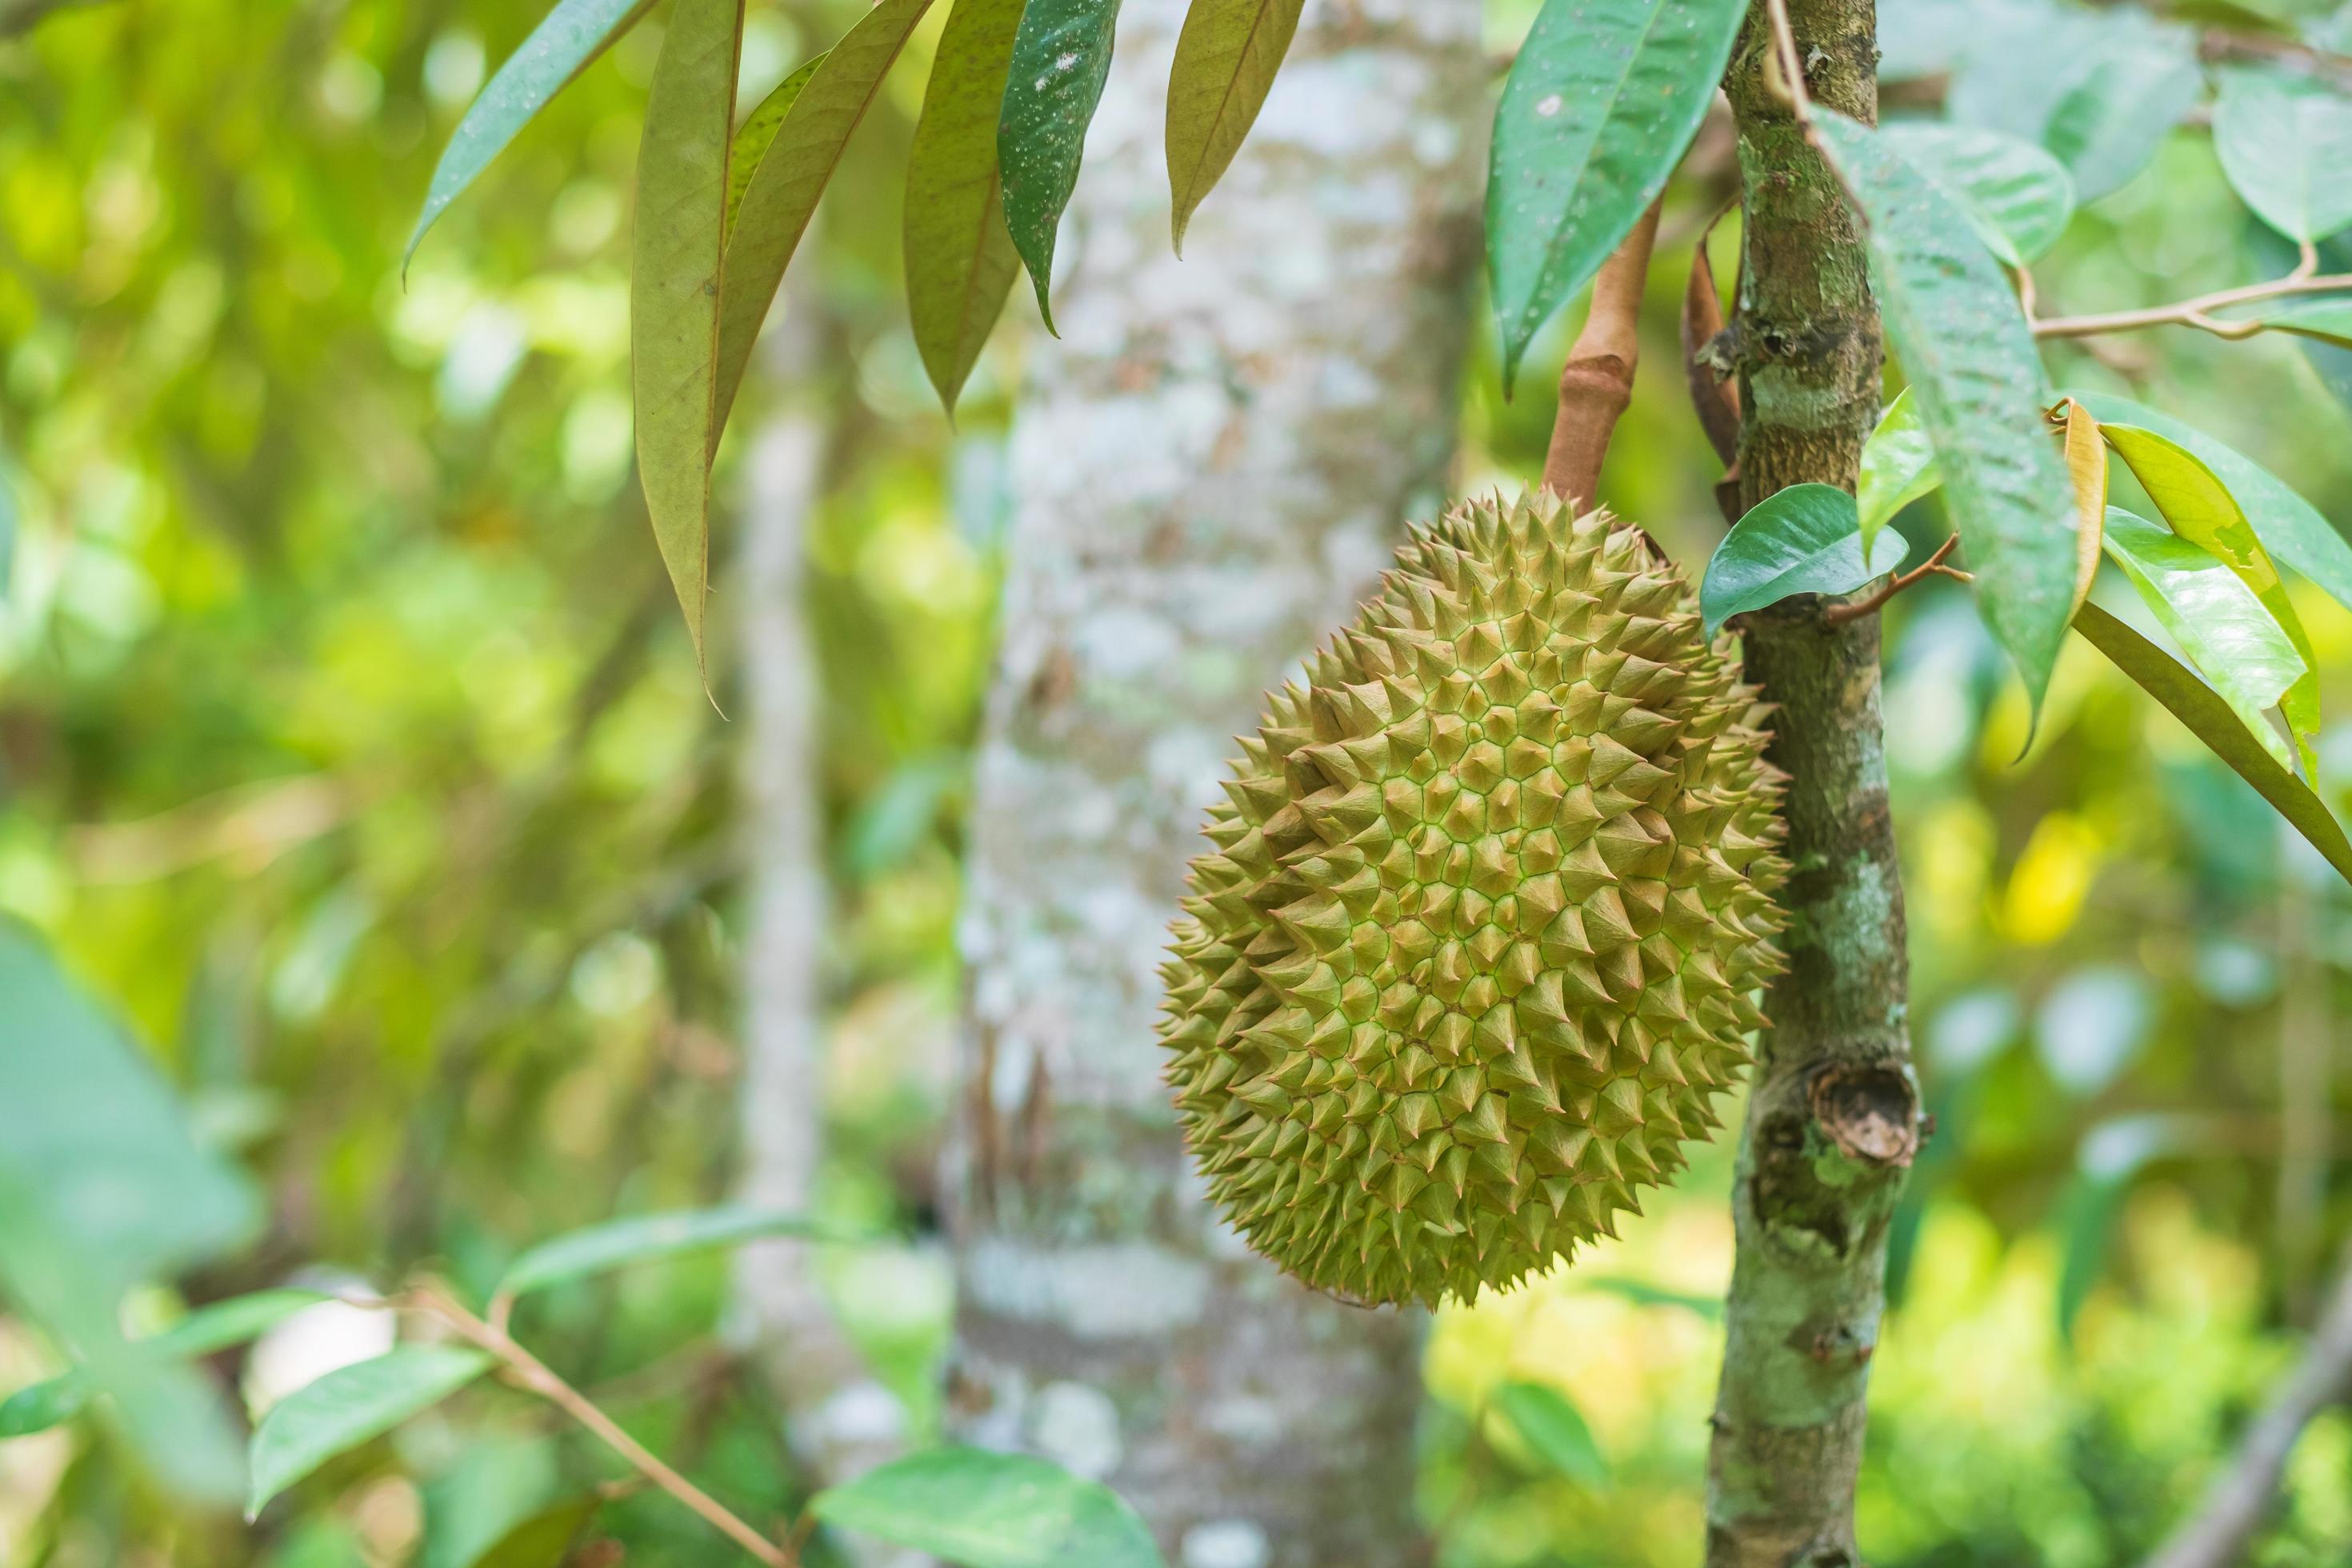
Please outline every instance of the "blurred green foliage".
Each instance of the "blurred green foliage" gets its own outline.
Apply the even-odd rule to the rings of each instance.
[[[272,1199],[264,1241],[139,1309],[157,1326],[186,1305],[288,1280],[437,1270],[479,1294],[530,1240],[618,1213],[710,1202],[732,1168],[741,878],[733,730],[702,697],[631,474],[625,301],[631,171],[653,34],[635,35],[573,85],[433,232],[403,288],[397,258],[440,143],[473,90],[538,18],[532,0],[120,0],[65,12],[0,49],[0,485],[10,567],[0,622],[0,906],[47,932],[71,971],[132,1016],[216,1148],[235,1152]],[[1871,1560],[1905,1568],[2131,1563],[2192,1500],[2293,1344],[2345,1211],[2335,1040],[2352,949],[2343,892],[2245,789],[2083,647],[2066,650],[2030,753],[2025,703],[1958,590],[1932,583],[1899,599],[1888,621],[1887,747],[1910,891],[1915,1028],[1937,1128],[1901,1216],[1861,1514]],[[952,431],[933,403],[899,302],[897,192],[930,28],[858,140],[806,257],[825,351],[814,386],[754,388],[739,428],[787,395],[826,409],[825,489],[808,540],[808,612],[824,689],[819,780],[828,832],[828,1211],[926,1238],[827,1263],[844,1316],[926,1425],[947,1312],[930,1186],[958,976],[952,942],[965,761],[985,682],[1004,510],[1002,442],[1027,311],[983,359]],[[1626,1237],[1550,1281],[1440,1317],[1430,1352],[1425,1498],[1454,1568],[1691,1562],[1720,1327],[1702,1310],[1729,1273],[1728,1150],[1717,1149]],[[611,1473],[523,1401],[488,1386],[302,1484],[252,1531],[165,1505],[105,1437],[68,1431],[0,1447],[0,1559],[24,1564],[445,1564]],[[520,1322],[545,1356],[748,1518],[775,1519],[801,1495],[769,1400],[726,1348],[724,1263],[704,1257],[550,1292]],[[2337,521],[2352,518],[2346,412],[2294,344],[2171,333],[2059,351],[2057,379],[2129,391],[2257,455]],[[2039,274],[2045,303],[2124,309],[2274,271],[2275,243],[2251,232],[2200,131],[2081,216]],[[1607,497],[1696,563],[1720,534],[1707,458],[1672,370],[1679,270],[1713,197],[1692,188],[1670,206],[1645,375],[1612,459]],[[1564,321],[1539,338],[1516,401],[1501,399],[1491,342],[1468,374],[1460,489],[1520,481],[1539,468]],[[2352,1419],[2314,1428],[2258,1562],[2285,1567],[2352,1556]],[[744,89],[761,92],[857,13],[834,3],[753,5]],[[1561,1475],[1510,1427],[1491,1396],[1516,1381],[1565,1394],[1602,1462]],[[657,1499],[628,1498],[601,1522],[636,1563],[721,1563],[732,1553]],[[2302,594],[2329,698],[2332,784],[2352,782],[2352,616]],[[222,1370],[265,1395],[302,1365],[369,1348],[333,1311]],[[742,464],[729,449],[713,605],[717,707],[736,709],[730,584]],[[0,1388],[53,1371],[54,1348],[0,1322]],[[1932,499],[1897,519],[1921,559],[1943,523]],[[1528,7],[1496,5],[1498,38],[1516,38]]]

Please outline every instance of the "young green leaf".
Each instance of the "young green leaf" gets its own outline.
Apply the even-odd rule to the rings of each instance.
[[[464,116],[436,168],[423,208],[403,256],[403,271],[429,228],[542,107],[650,8],[654,0],[561,0],[499,69]]]
[[[2184,723],[2210,750],[2267,800],[2348,882],[2352,882],[2352,841],[2319,797],[2256,741],[2223,699],[2180,663],[2093,602],[2078,610],[2073,625],[2095,647]]]
[[[2317,661],[2277,570],[2237,500],[2213,469],[2183,447],[2152,429],[2116,423],[2103,423],[2100,435],[2133,471],[2168,524],[2183,538],[2217,557],[2242,579],[2292,641],[2305,667],[2302,676],[2286,690],[2280,706],[2297,743],[2307,778],[2316,780],[2315,739],[2320,719]]]
[[[940,1558],[958,1568],[1165,1568],[1151,1535],[1131,1507],[1110,1489],[1034,1458],[965,1448],[945,1448],[911,1456],[818,1493],[808,1504],[811,1514],[831,1525],[862,1532]]]
[[[1564,1394],[1548,1384],[1515,1380],[1502,1384],[1492,1396],[1492,1405],[1539,1463],[1592,1490],[1607,1486],[1609,1475],[1607,1463],[1580,1412]]]
[[[161,1332],[139,1343],[144,1350],[183,1360],[205,1356],[252,1339],[291,1314],[329,1299],[319,1292],[299,1289],[271,1289],[232,1298],[198,1309]],[[0,1405],[0,1438],[26,1436],[58,1425],[82,1413],[95,1392],[81,1369],[74,1368],[48,1380],[19,1390]]]
[[[950,413],[1002,310],[1021,265],[1004,220],[996,130],[1023,0],[955,0],[937,51],[908,163],[904,223],[905,262],[914,336],[933,384]]]
[[[2075,391],[2065,394],[2090,409],[2101,421],[2140,426],[2164,437],[2194,455],[2221,479],[2272,554],[2348,607],[2352,607],[2352,547],[2316,510],[2271,473],[2222,442],[2168,415],[2128,399],[2101,392]]]
[[[830,50],[793,100],[746,186],[728,241],[719,312],[715,413],[707,445],[715,450],[782,279],[850,138],[867,110],[931,0],[879,0]]]
[[[1033,281],[1045,325],[1054,331],[1049,296],[1052,267],[1060,219],[1076,184],[1085,140],[1106,83],[1113,49],[1119,0],[1028,0],[1020,21],[999,119],[998,143],[1007,227]]]
[[[1856,497],[1858,525],[1864,551],[1874,550],[1879,530],[1906,506],[1940,488],[1942,481],[1932,446],[1920,422],[1918,405],[1907,386],[1885,410],[1861,454]]]
[[[2334,296],[2273,300],[2244,312],[2242,319],[2258,321],[2272,329],[2318,340],[2339,346],[2352,348],[2352,297]]]
[[[2095,11],[2037,5],[2019,6],[1992,20],[1989,34],[1979,21],[1978,41],[1953,81],[1947,106],[1950,120],[2008,132],[2046,147],[2070,171],[2079,200],[2094,201],[2120,187],[2152,159],[2165,135],[2196,102],[2204,84],[2193,32],[2125,6]]]
[[[1699,594],[1706,635],[1711,638],[1729,617],[1801,594],[1836,595],[1851,592],[1901,565],[1909,545],[1899,533],[1883,533],[1865,563],[1853,497],[1832,485],[1806,484],[1784,489],[1748,510],[1718,545],[1706,568]]]
[[[858,1239],[848,1232],[793,1215],[747,1206],[730,1206],[634,1216],[566,1234],[530,1247],[512,1263],[499,1284],[498,1294],[509,1298],[638,1263],[771,1237],[797,1237],[832,1240]]]
[[[796,68],[765,96],[736,130],[730,153],[725,230],[731,236],[745,195],[752,178],[794,103],[828,57],[822,52]]]
[[[1952,203],[1861,124],[1831,110],[1818,109],[1815,130],[1867,221],[1869,251],[1887,331],[1900,357],[1942,473],[1985,621],[2017,665],[2037,712],[2063,637],[2076,574],[2075,535],[2066,468],[2042,426],[2042,369],[2024,319],[1999,268]]]
[[[2246,584],[2221,560],[2190,541],[2123,510],[2110,508],[2106,517],[2104,545],[2168,634],[2249,729],[2282,763],[2292,767],[2294,758],[2276,729],[2263,717],[2309,669],[2292,640]]]
[[[2352,98],[2314,78],[2268,67],[2225,68],[2214,115],[2213,140],[2225,174],[2239,195],[2263,220],[2292,239],[2316,242],[2352,224]]]
[[[331,1372],[284,1398],[269,1409],[253,1436],[250,1452],[251,1489],[247,1518],[255,1518],[268,1501],[333,1458],[377,1437],[474,1381],[491,1367],[493,1359],[480,1351],[445,1345],[409,1346]]]
[[[1664,186],[1711,104],[1748,6],[1743,0],[1547,0],[1512,67],[1495,121],[1486,202],[1489,278],[1501,332],[1505,386],[1509,387],[1531,338],[1555,310],[1588,283]]]
[[[636,453],[653,531],[700,663],[707,585],[710,458],[718,426],[715,357],[718,341],[730,156],[743,0],[677,0],[650,88],[638,163],[630,308]]]
[[[1880,134],[1898,153],[1952,198],[1998,258],[2014,268],[2039,259],[2064,231],[2076,205],[2073,179],[2056,157],[2035,143],[1982,128],[1907,121],[1885,125]]]
[[[1192,0],[1180,36],[1170,82],[1165,136],[1167,162],[1173,200],[1172,239],[1179,252],[1192,216],[1227,169],[1261,110],[1295,34],[1305,0]]]

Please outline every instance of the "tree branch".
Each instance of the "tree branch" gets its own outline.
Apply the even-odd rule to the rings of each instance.
[[[2352,274],[2318,275],[2315,254],[2306,247],[2305,262],[2292,274],[2268,282],[2213,292],[2170,304],[2133,310],[2042,320],[2031,322],[2036,339],[2074,338],[2166,325],[2188,325],[2227,339],[2242,339],[2265,330],[2268,324],[2257,320],[2223,320],[2210,312],[2231,306],[2310,293],[2352,290]]]
[[[2239,1561],[2268,1513],[2294,1447],[2305,1426],[2322,1410],[2352,1395],[2352,1252],[2347,1252],[2325,1312],[2302,1362],[2273,1389],[2269,1404],[2245,1434],[2232,1464],[2214,1483],[2199,1513],[2180,1527],[2148,1563],[2147,1568],[2229,1568]]]
[[[1880,610],[1893,596],[1931,574],[1948,575],[1965,582],[1972,580],[1969,574],[1944,563],[1959,542],[1958,534],[1948,537],[1926,563],[1909,572],[1896,574],[1874,592],[1859,600],[1831,605],[1824,613],[1824,623],[1832,626],[1843,625]]]
[[[1629,404],[1639,355],[1638,317],[1662,205],[1654,200],[1596,275],[1588,317],[1570,353],[1560,379],[1559,405],[1544,471],[1544,486],[1585,509],[1594,505],[1600,473],[1614,427]]]

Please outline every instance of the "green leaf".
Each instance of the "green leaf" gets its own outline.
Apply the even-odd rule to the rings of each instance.
[[[467,1385],[490,1368],[493,1358],[478,1350],[443,1345],[407,1346],[329,1373],[273,1405],[254,1434],[250,1450],[251,1488],[247,1518],[256,1518],[268,1502],[335,1457],[373,1440]]]
[[[2352,296],[2324,296],[2268,301],[2242,314],[2238,319],[2259,321],[2268,328],[2315,339],[2343,347],[2352,348]]]
[[[2078,1147],[2075,1172],[2057,1206],[2063,1254],[2055,1305],[2061,1340],[2070,1345],[2080,1310],[2105,1268],[2115,1226],[2133,1179],[2153,1160],[2175,1150],[2182,1141],[2176,1117],[2151,1114],[2118,1118],[2098,1123],[2086,1132]]]
[[[138,1343],[145,1350],[183,1360],[205,1356],[252,1339],[291,1314],[330,1299],[316,1291],[275,1289],[228,1299],[194,1310],[165,1331]],[[23,1388],[0,1405],[0,1438],[26,1436],[59,1425],[83,1412],[94,1393],[86,1376],[76,1367],[45,1382]]]
[[[788,1236],[835,1240],[854,1239],[850,1234],[799,1215],[745,1206],[722,1207],[634,1216],[570,1233],[530,1247],[513,1262],[499,1284],[498,1294],[509,1298],[637,1263],[766,1237]]]
[[[2352,842],[2318,796],[2258,743],[2224,700],[2191,671],[2095,604],[2090,602],[2076,611],[2074,628],[2195,733],[2212,752],[2265,798],[2348,882],[2352,882]]]
[[[2264,222],[2294,240],[2317,242],[2352,223],[2352,99],[2312,78],[2261,66],[2223,68],[2213,125],[2215,147],[2227,177],[2241,197]]]
[[[1000,115],[998,140],[1005,215],[1013,243],[1029,271],[1045,325],[1054,331],[1048,294],[1059,221],[1076,186],[1086,137],[1105,85],[1113,50],[1118,0],[1029,0],[1021,19]]]
[[[1608,1466],[1583,1416],[1565,1394],[1549,1384],[1514,1380],[1505,1384],[1492,1395],[1492,1405],[1537,1459],[1549,1468],[1590,1489],[1600,1489],[1608,1483]]]
[[[931,0],[883,0],[865,13],[826,56],[791,105],[758,167],[750,176],[728,243],[718,333],[716,409],[709,444],[714,451],[782,279],[841,156]]]
[[[258,1198],[239,1173],[196,1145],[177,1105],[143,1056],[109,1016],[67,979],[31,931],[0,919],[0,1283],[24,1313],[69,1350],[87,1392],[110,1395],[108,1414],[166,1488],[191,1500],[233,1500],[244,1480],[228,1420],[205,1379],[176,1358],[122,1337],[117,1317],[123,1292],[132,1284],[168,1276],[243,1241],[260,1219]]]
[[[2065,394],[2084,405],[2101,421],[2137,426],[2165,437],[2200,458],[2222,481],[2273,557],[2316,584],[2346,607],[2352,608],[2352,547],[2317,510],[2278,479],[2226,444],[2159,411],[2123,397],[2100,392],[2076,391]]]
[[[636,454],[653,531],[700,664],[708,564],[710,459],[719,426],[715,359],[719,338],[728,180],[743,0],[676,0],[651,85],[638,162],[630,310]]]
[[[1947,102],[1950,120],[2000,131],[2045,146],[2069,170],[2080,201],[2093,201],[2120,187],[2152,159],[2164,137],[2195,103],[2204,86],[2193,30],[2161,23],[2128,8],[2088,11],[2025,5],[1995,18],[1989,30],[1979,25],[1977,44],[1954,79]]]
[[[914,336],[933,384],[950,413],[1003,306],[1020,265],[1004,217],[998,163],[997,124],[1023,0],[956,0],[940,38],[909,158],[904,222],[905,263]]]
[[[792,109],[828,56],[821,52],[792,72],[762,99],[734,133],[730,152],[725,230],[731,237],[750,183]]]
[[[2075,533],[2068,472],[2042,425],[2042,368],[2027,325],[2000,270],[1952,203],[1857,121],[1822,108],[1815,113],[1816,131],[1867,221],[1869,251],[1885,321],[1935,450],[1985,621],[2016,663],[2037,713],[2065,632],[2076,573]]]
[[[2304,665],[2304,671],[2285,693],[2280,708],[2295,737],[2307,778],[2317,780],[2315,740],[2320,720],[2317,660],[2276,569],[2240,504],[2212,468],[2185,447],[2154,430],[2126,424],[2101,422],[2101,437],[2129,467],[2174,532],[2215,556],[2239,576],[2290,638]]]
[[[1839,595],[1851,592],[1902,564],[1909,545],[1900,534],[1883,533],[1865,564],[1854,498],[1834,486],[1807,483],[1784,489],[1748,510],[1718,545],[1706,568],[1699,595],[1706,636],[1711,639],[1728,617],[1802,594]]]
[[[654,0],[561,0],[499,69],[463,117],[435,170],[421,213],[403,256],[403,271],[429,228],[543,106],[649,9]]]
[[[1920,422],[1918,406],[1907,386],[1885,410],[1861,454],[1856,498],[1859,529],[1865,551],[1874,546],[1878,531],[1906,506],[1940,488],[1942,481],[1931,444]]]
[[[1972,127],[1913,121],[1888,124],[1880,135],[1896,153],[1950,195],[1997,257],[2013,268],[2027,265],[2042,256],[2064,231],[2076,205],[2073,180],[2057,158],[2038,145],[1999,132]]]
[[[595,1519],[604,1501],[600,1495],[591,1494],[559,1504],[517,1523],[482,1553],[469,1561],[466,1568],[559,1568]]]
[[[2103,543],[2169,635],[2255,735],[2283,764],[2293,766],[2293,752],[2263,714],[2309,672],[2292,640],[2250,588],[2221,561],[2189,540],[2121,509],[2108,508]]]
[[[1173,201],[1172,239],[1179,253],[1191,216],[1227,169],[1261,110],[1294,37],[1305,0],[1192,0],[1179,38],[1170,82],[1165,133],[1166,157]]]
[[[1719,1320],[1724,1314],[1724,1303],[1719,1298],[1698,1295],[1655,1285],[1648,1281],[1623,1276],[1608,1276],[1580,1280],[1580,1289],[1616,1296],[1638,1305],[1675,1307],[1711,1321]]]
[[[1747,8],[1746,0],[1547,0],[1510,70],[1495,121],[1486,202],[1489,278],[1502,338],[1504,383],[1507,388],[1535,332],[1556,310],[1589,282],[1667,181],[1712,102]]]
[[[967,1448],[946,1448],[922,1453],[878,1468],[851,1482],[821,1491],[809,1502],[810,1512],[828,1524],[866,1533],[970,1568],[1165,1568],[1151,1535],[1133,1509],[1110,1489],[1033,1458]]]

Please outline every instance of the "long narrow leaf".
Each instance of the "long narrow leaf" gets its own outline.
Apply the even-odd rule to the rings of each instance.
[[[2101,557],[2109,482],[2107,456],[2097,420],[2081,404],[2068,400],[2064,409],[2063,448],[2074,494],[2077,559],[2077,574],[2072,605],[2077,609],[2088,599]]]
[[[1100,100],[1113,51],[1119,0],[1029,0],[1021,19],[999,121],[999,153],[1008,228],[1033,280],[1042,316],[1049,331],[1054,330],[1048,293],[1059,221],[1076,187],[1086,136]]]
[[[828,56],[821,52],[791,73],[764,97],[735,132],[730,155],[725,230],[731,236],[746,191],[789,112]]]
[[[461,121],[436,168],[423,208],[403,256],[404,270],[429,228],[543,106],[650,8],[654,0],[561,0],[490,80]]]
[[[1173,200],[1172,233],[1179,252],[1192,214],[1225,172],[1262,108],[1296,32],[1305,0],[1192,0],[1180,36],[1170,81],[1165,135],[1167,163]]]
[[[200,1308],[160,1333],[139,1342],[142,1350],[182,1359],[204,1356],[254,1338],[291,1314],[329,1299],[317,1291],[289,1289],[260,1291],[229,1299]],[[83,1412],[95,1392],[86,1373],[78,1366],[43,1383],[25,1387],[0,1403],[0,1438],[26,1436],[53,1427]]]
[[[652,82],[638,164],[631,300],[631,321],[636,449],[652,528],[700,661],[707,581],[710,456],[717,428],[717,355],[730,155],[742,19],[742,0],[677,0]]]
[[[998,161],[997,125],[1023,0],[955,0],[939,46],[908,161],[904,224],[905,263],[913,331],[929,377],[950,413],[1002,310],[1021,265],[1005,223]]]
[[[2095,604],[2085,604],[2076,614],[2073,626],[2095,647],[2184,723],[2210,750],[2267,800],[2348,882],[2352,882],[2352,840],[2318,796],[2261,746],[2219,694],[2176,660]]]
[[[1886,323],[1935,449],[1985,620],[2017,665],[2037,713],[2066,629],[2076,577],[2075,531],[2066,468],[2042,426],[2042,368],[2023,317],[1998,266],[1952,202],[1864,126],[1830,110],[1815,110],[1816,131],[1867,221],[1869,251]]]
[[[444,1345],[407,1346],[329,1373],[282,1399],[268,1411],[253,1436],[250,1453],[251,1489],[247,1516],[253,1519],[269,1500],[337,1456],[377,1437],[474,1381],[491,1367],[493,1359],[479,1351]]]
[[[833,48],[795,99],[744,192],[727,246],[724,288],[719,304],[716,412],[709,434],[712,447],[732,408],[755,343],[787,268],[851,137],[931,0],[884,0],[864,16]]]
[[[712,1209],[636,1215],[551,1238],[527,1250],[511,1265],[497,1287],[501,1297],[511,1297],[645,1261],[770,1237],[792,1236],[845,1240],[848,1234],[795,1215],[743,1206],[725,1206]]]
[[[1547,0],[1513,65],[1496,120],[1486,202],[1489,277],[1501,331],[1505,385],[1509,386],[1528,343],[1546,320],[1591,279],[1664,186],[1711,104],[1748,6],[1744,0]]]

